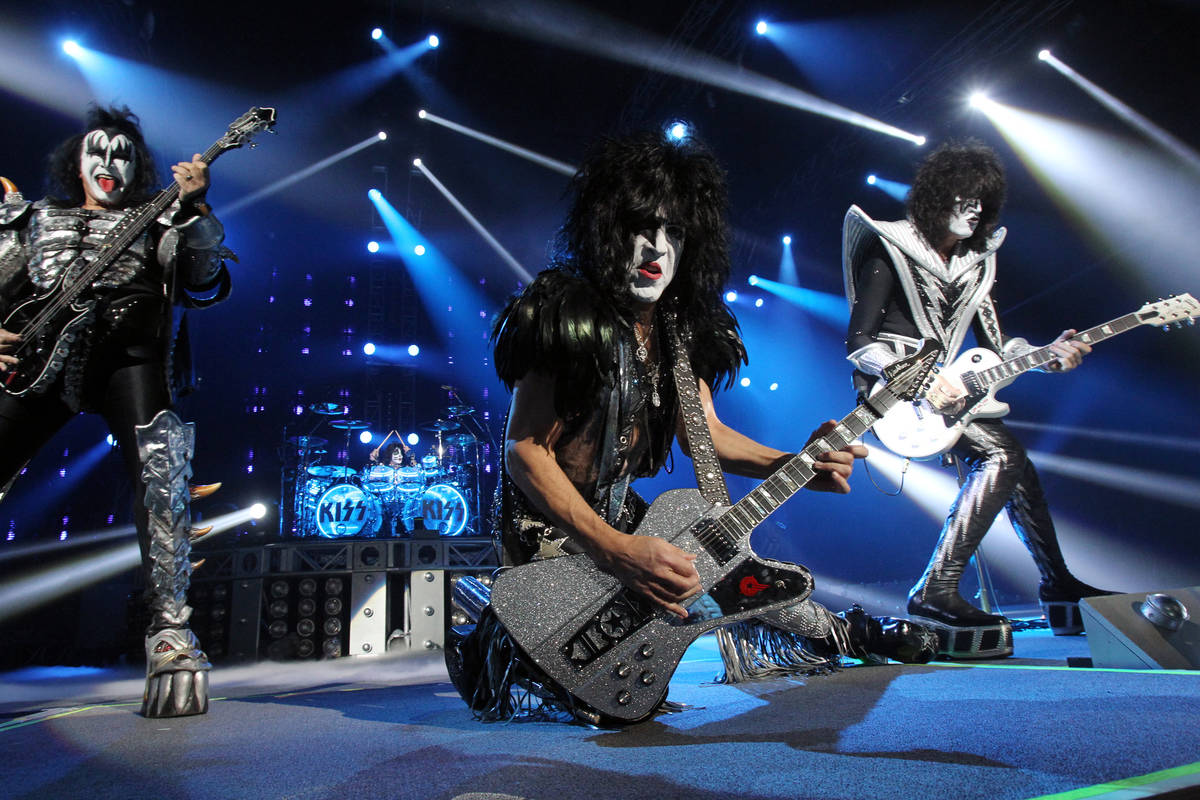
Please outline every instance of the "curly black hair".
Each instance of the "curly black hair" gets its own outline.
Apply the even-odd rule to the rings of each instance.
[[[918,169],[907,199],[907,213],[926,240],[936,246],[945,235],[947,221],[956,198],[978,198],[982,205],[980,222],[972,236],[963,241],[968,249],[979,251],[985,249],[985,241],[996,228],[1006,194],[1006,181],[1004,169],[995,151],[975,138],[944,143],[923,160]]]
[[[122,206],[128,207],[150,200],[159,190],[159,176],[155,162],[141,131],[139,119],[128,107],[102,107],[94,105],[89,108],[83,131],[62,142],[48,158],[47,181],[47,199],[55,205],[62,207],[80,207],[85,200],[80,174],[80,150],[82,142],[88,132],[101,128],[110,135],[123,134],[133,142],[136,154],[134,178],[122,199]]]
[[[692,331],[696,373],[714,385],[722,378],[730,385],[745,356],[736,321],[722,297],[730,272],[726,176],[712,152],[693,136],[678,142],[660,131],[644,131],[625,136],[602,138],[593,146],[570,184],[572,203],[556,241],[556,250],[552,265],[587,279],[627,322],[632,320],[633,306],[626,302],[627,267],[633,256],[635,233],[646,220],[661,216],[684,229],[685,239],[675,276],[658,305],[678,314]]]

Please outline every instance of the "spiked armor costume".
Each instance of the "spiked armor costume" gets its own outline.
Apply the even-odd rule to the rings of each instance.
[[[846,293],[852,307],[846,356],[855,365],[855,390],[864,395],[888,364],[915,350],[920,338],[934,338],[944,349],[946,362],[953,360],[972,326],[977,343],[1009,358],[1031,349],[1024,339],[1004,339],[990,296],[996,270],[996,252],[1006,236],[1002,227],[988,235],[981,250],[973,250],[960,243],[946,262],[909,219],[893,222],[876,222],[854,205],[846,215],[843,232],[843,262]],[[1056,634],[1081,633],[1077,604],[1081,596],[1102,593],[1076,580],[1066,567],[1038,476],[1019,442],[999,419],[977,419],[968,425],[952,451],[970,470],[947,517],[928,567],[909,595],[908,614],[938,629],[941,653],[960,658],[1006,656],[1012,653],[1011,625],[1004,617],[979,611],[959,595],[958,584],[966,565],[1002,507],[1007,509],[1013,525],[1043,575],[1038,595]]]
[[[188,627],[187,587],[191,576],[189,499],[211,493],[219,483],[188,491],[194,432],[169,410],[176,392],[191,387],[186,347],[174,347],[186,334],[182,317],[176,319],[173,307],[200,308],[225,300],[231,290],[221,223],[195,197],[173,204],[96,277],[82,295],[95,301],[85,325],[73,337],[57,372],[47,384],[16,395],[0,390],[0,488],[9,486],[24,464],[77,412],[101,413],[117,441],[134,489],[134,520],[138,535],[152,619],[147,635],[147,685],[143,713],[149,716],[178,716],[206,712],[208,661]],[[0,320],[19,300],[69,279],[94,261],[112,228],[138,204],[121,191],[137,181],[153,186],[153,165],[143,164],[146,175],[132,170],[142,157],[133,153],[131,141],[144,148],[130,114],[101,109],[93,112],[103,119],[80,146],[65,142],[59,153],[69,152],[57,173],[67,175],[116,198],[111,205],[98,205],[90,195],[82,205],[50,199],[30,203],[11,191],[0,206]]]

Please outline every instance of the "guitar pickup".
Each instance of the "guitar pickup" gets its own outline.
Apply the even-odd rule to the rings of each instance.
[[[719,564],[726,564],[736,556],[739,552],[737,544],[718,524],[718,520],[706,515],[695,522],[689,527],[689,532]]]

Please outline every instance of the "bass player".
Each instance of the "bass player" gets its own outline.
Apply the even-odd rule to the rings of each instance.
[[[89,320],[76,336],[62,335],[52,350],[58,372],[46,387],[19,392],[0,391],[0,486],[8,487],[28,460],[79,411],[102,414],[118,444],[135,491],[134,514],[152,618],[145,640],[147,680],[142,712],[149,717],[171,717],[206,712],[209,662],[189,627],[186,591],[191,577],[189,495],[202,496],[220,485],[188,488],[194,432],[169,409],[187,368],[186,353],[174,347],[179,326],[172,307],[203,307],[225,299],[230,288],[222,226],[204,200],[210,184],[208,166],[199,154],[170,168],[180,188],[179,199],[104,272],[95,278],[83,296],[96,301]],[[0,320],[31,294],[58,291],[94,259],[126,212],[155,196],[159,177],[135,115],[126,108],[91,108],[83,132],[65,140],[49,158],[51,195],[34,203],[14,192],[7,194],[0,213]],[[34,358],[23,352],[17,331],[0,331],[0,385]]]

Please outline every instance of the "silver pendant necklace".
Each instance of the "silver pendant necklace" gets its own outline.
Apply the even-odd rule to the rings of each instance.
[[[657,409],[661,404],[661,399],[658,390],[658,381],[659,373],[658,364],[649,364],[649,356],[648,343],[649,337],[652,333],[652,326],[648,331],[647,335],[643,338],[636,322],[633,327],[637,347],[635,353],[638,360],[644,365],[646,374],[651,384],[651,392],[650,401]]]

